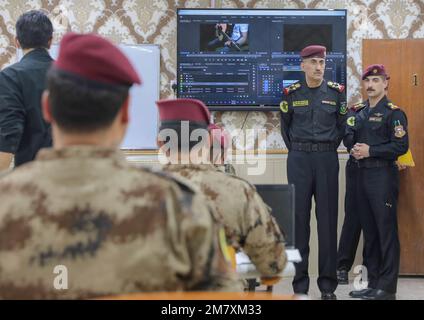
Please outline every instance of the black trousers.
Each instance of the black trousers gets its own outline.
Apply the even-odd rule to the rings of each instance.
[[[352,267],[355,257],[362,229],[360,223],[359,213],[357,205],[356,194],[358,171],[357,163],[349,159],[346,166],[345,172],[346,182],[345,205],[345,215],[342,229],[339,241],[337,256],[337,269],[349,271]],[[364,246],[363,253],[363,264],[367,265],[367,253]]]
[[[287,164],[288,182],[295,185],[295,246],[300,252],[303,261],[296,264],[296,273],[292,285],[295,293],[307,293],[309,289],[309,276],[308,272],[309,256],[310,222],[311,203],[313,195],[316,203],[316,213],[318,232],[319,262],[319,269],[318,286],[321,292],[334,292],[337,286],[336,270],[337,256],[337,222],[338,200],[338,182],[339,164],[337,152],[333,151],[327,152],[315,152],[289,151]]]
[[[395,293],[397,288],[397,279],[399,270],[400,256],[400,247],[398,235],[397,218],[397,202],[399,186],[399,177],[397,168],[393,166],[369,168],[358,168],[357,200],[361,226],[363,227],[364,239],[365,244],[370,253],[367,255],[368,287],[381,289],[391,293]]]

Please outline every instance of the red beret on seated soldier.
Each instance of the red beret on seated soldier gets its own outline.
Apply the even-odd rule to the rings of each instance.
[[[185,121],[192,121],[200,124],[201,123],[207,127],[210,123],[210,118],[211,116],[209,111],[205,104],[201,101],[196,99],[171,99],[167,100],[161,100],[156,102],[157,106],[159,110],[159,117],[161,122],[168,121],[172,121],[176,122]]]

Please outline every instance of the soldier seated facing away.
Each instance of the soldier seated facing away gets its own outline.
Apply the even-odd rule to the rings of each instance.
[[[230,264],[224,257],[225,241],[218,237],[219,231],[209,208],[204,205],[204,200],[188,184],[146,170],[131,167],[118,149],[125,134],[129,119],[129,89],[134,84],[140,84],[141,80],[123,53],[106,39],[93,35],[68,34],[63,38],[58,59],[48,74],[48,87],[42,102],[44,118],[53,126],[53,149],[43,149],[35,160],[0,178],[0,299],[60,299],[87,298],[148,291],[217,290],[240,291]]]
[[[158,145],[168,156],[170,163],[164,166],[164,170],[189,180],[201,190],[210,206],[215,209],[219,220],[223,223],[228,242],[236,249],[242,249],[249,257],[260,273],[264,276],[276,276],[284,269],[286,262],[286,256],[283,236],[275,220],[270,213],[269,207],[265,204],[253,185],[241,178],[226,174],[217,168],[211,162],[210,145],[213,137],[207,129],[210,123],[210,114],[207,108],[201,101],[193,99],[177,99],[173,100],[162,100],[157,102],[161,124],[158,139]],[[204,136],[200,142],[195,142],[187,136],[182,135],[185,131],[193,136],[203,131]],[[171,130],[177,134],[167,136],[166,132],[170,133]],[[177,156],[171,153],[176,150]],[[203,152],[197,152],[200,147]],[[174,136],[179,138],[171,140]],[[185,129],[184,125],[189,125]]]

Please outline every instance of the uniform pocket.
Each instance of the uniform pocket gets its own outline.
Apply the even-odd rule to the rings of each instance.
[[[371,124],[371,129],[374,130],[381,130],[381,129],[383,125],[383,123],[381,122],[376,122]]]
[[[308,106],[296,106],[298,107],[293,107],[294,113],[299,114],[301,114],[309,111],[310,109],[310,107]]]
[[[328,105],[322,105],[319,109],[319,118],[321,123],[325,126],[330,126],[334,124],[335,126],[336,122],[336,106]]]
[[[374,135],[386,139],[389,137],[389,134],[385,123],[383,122],[371,122],[370,125],[372,131]]]
[[[310,107],[306,106],[301,106],[303,107],[295,107],[293,108],[294,112],[293,116],[293,120],[295,124],[296,125],[303,126],[308,123],[308,122],[310,119]]]

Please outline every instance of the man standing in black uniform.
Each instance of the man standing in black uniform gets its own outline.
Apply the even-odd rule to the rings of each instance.
[[[310,46],[303,49],[300,54],[302,58],[301,67],[305,74],[305,79],[290,86],[283,91],[285,95],[280,105],[281,112],[282,134],[287,147],[289,151],[287,168],[289,184],[295,184],[295,245],[299,250],[303,261],[296,264],[296,274],[292,284],[295,294],[307,294],[309,289],[308,261],[309,253],[310,223],[311,200],[313,195],[316,203],[316,215],[318,227],[319,255],[319,272],[318,285],[322,295],[322,299],[336,299],[334,292],[337,286],[336,270],[337,254],[338,177],[339,167],[337,149],[344,135],[347,109],[344,91],[344,86],[333,82],[324,81],[326,48],[321,46]]]
[[[386,98],[387,76],[384,65],[370,65],[365,71],[362,77],[368,96],[368,101],[356,110],[356,114],[347,119],[347,128],[344,143],[351,150],[351,154],[358,160],[358,174],[357,201],[360,220],[364,235],[364,244],[369,250],[367,267],[368,275],[368,288],[351,292],[350,296],[373,300],[391,300],[396,298],[397,280],[399,270],[400,250],[397,223],[397,205],[399,178],[396,163],[397,158],[407,152],[409,146],[407,130],[407,119],[405,113]]]
[[[358,169],[357,160],[351,155],[350,155],[345,171],[346,184],[345,199],[345,216],[339,242],[337,257],[337,274],[338,284],[348,284],[348,273],[352,267],[354,262],[362,228],[361,228],[357,203],[356,196]],[[354,116],[356,108],[361,104],[357,104],[349,109],[347,117]],[[363,265],[367,266],[367,251],[364,247],[363,252]],[[348,149],[348,153],[352,150]]]
[[[46,73],[51,64],[52,60],[48,52],[52,41],[53,29],[51,21],[43,12],[34,10],[21,15],[16,24],[16,46],[23,49],[24,56],[21,61],[6,68],[0,74],[0,171],[8,169],[14,155],[15,157],[15,167],[34,159],[39,149],[51,146],[52,142],[50,129],[50,125],[45,122],[42,116],[41,105],[41,96],[46,84]]]

